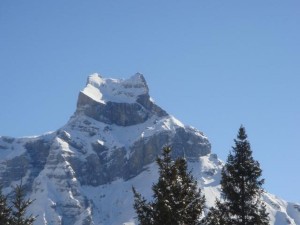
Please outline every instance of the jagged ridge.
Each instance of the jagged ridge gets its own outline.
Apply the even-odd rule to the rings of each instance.
[[[155,104],[150,98],[148,86],[142,74],[137,74],[127,80],[104,78],[97,74],[92,74],[88,79],[87,85],[79,94],[76,111],[67,124],[53,133],[31,138],[20,138],[0,137],[0,180],[6,194],[11,191],[11,185],[22,179],[31,198],[36,200],[31,209],[31,213],[39,215],[36,224],[88,225],[93,224],[115,225],[124,223],[129,224],[134,224],[134,213],[132,207],[131,185],[135,186],[143,193],[150,198],[150,187],[157,177],[156,167],[154,161],[164,145],[173,145],[173,157],[184,156],[186,157],[206,195],[208,205],[213,205],[215,197],[219,195],[219,175],[222,164],[215,155],[210,155],[211,150],[210,143],[203,133],[191,127],[184,125]],[[266,193],[265,198],[272,217],[272,223],[277,225],[285,224],[281,221],[291,220],[291,224],[300,224],[299,211],[300,206],[286,202]]]

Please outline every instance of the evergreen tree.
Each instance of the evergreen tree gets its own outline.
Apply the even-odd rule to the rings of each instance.
[[[11,209],[8,205],[7,196],[3,195],[2,192],[1,187],[0,189],[0,224],[3,225],[8,225],[12,224],[11,221]]]
[[[187,163],[185,159],[179,158],[174,161],[171,158],[171,148],[166,146],[163,150],[163,157],[156,160],[159,168],[159,178],[157,183],[152,186],[154,200],[151,202],[147,202],[133,187],[134,197],[134,207],[138,216],[138,219],[141,225],[194,225],[198,224],[198,221],[203,209],[205,200],[200,191],[197,187],[197,183],[194,179],[190,172],[187,172]]]
[[[204,219],[202,221],[201,225],[231,225],[230,220],[230,218],[227,209],[226,209],[224,204],[223,204],[218,200],[217,199],[215,207],[210,208],[209,212],[208,213]]]
[[[260,178],[262,173],[259,163],[253,159],[250,144],[247,139],[245,128],[241,126],[238,133],[232,153],[229,154],[227,161],[222,171],[221,184],[223,202],[218,202],[214,209],[213,207],[205,220],[207,225],[217,224],[232,225],[269,225],[269,220],[264,203],[261,200],[261,195],[263,191],[262,187],[264,180]],[[222,223],[215,223],[211,221],[222,221]]]
[[[32,225],[36,218],[31,215],[28,217],[26,214],[28,207],[32,204],[33,200],[27,199],[26,201],[25,196],[25,192],[24,187],[21,182],[21,184],[16,186],[14,189],[14,198],[12,201],[13,210],[12,211],[12,224],[17,225]]]
[[[134,187],[133,186],[134,200],[134,208],[138,217],[138,219],[141,225],[153,225],[154,223],[153,209],[151,204],[147,202],[145,198],[141,196],[141,194],[136,191]]]

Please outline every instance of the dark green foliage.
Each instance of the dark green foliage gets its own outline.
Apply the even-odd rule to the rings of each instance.
[[[147,202],[133,187],[134,197],[134,207],[138,216],[138,219],[141,225],[197,225],[204,206],[204,198],[201,194],[200,190],[197,188],[197,184],[190,172],[187,172],[187,164],[185,159],[180,158],[173,162],[170,155],[171,148],[166,146],[163,150],[163,157],[156,160],[159,167],[159,179],[157,183],[152,186],[154,200],[151,202]]]
[[[210,208],[209,212],[208,213],[204,219],[203,219],[201,224],[206,225],[230,225],[230,218],[228,213],[226,209],[224,204],[223,204],[218,200],[217,199],[215,207]]]
[[[7,196],[3,195],[0,187],[0,224],[3,225],[10,225],[11,223],[11,209],[8,205]]]
[[[3,225],[33,225],[34,220],[35,222],[36,217],[31,216],[27,217],[26,214],[28,208],[31,204],[34,201],[29,199],[25,201],[25,194],[24,187],[21,182],[21,184],[14,187],[13,194],[14,194],[12,199],[10,203],[8,200],[8,197],[3,195],[0,187],[0,224]]]
[[[27,199],[26,201],[25,196],[24,185],[23,187],[21,183],[20,185],[17,185],[14,189],[14,198],[12,201],[13,210],[12,211],[12,224],[17,225],[32,225],[36,218],[31,215],[32,216],[27,217],[26,214],[28,207],[32,204],[33,200]]]
[[[141,194],[136,191],[134,187],[133,189],[134,197],[134,208],[138,217],[140,224],[145,225],[149,225],[154,224],[153,217],[153,210],[151,204],[147,203],[146,199],[141,196]]]
[[[261,195],[263,191],[262,187],[264,180],[260,178],[262,173],[259,163],[253,159],[250,144],[247,139],[245,128],[241,126],[235,142],[232,153],[229,154],[227,161],[222,171],[221,184],[223,201],[216,204],[216,207],[212,208],[206,220],[208,225],[216,224],[233,225],[269,225],[269,220],[265,206],[261,200]]]

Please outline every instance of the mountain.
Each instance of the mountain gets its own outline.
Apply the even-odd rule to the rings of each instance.
[[[223,163],[215,154],[211,153],[211,146],[209,141],[203,133],[192,127],[186,126],[155,104],[149,95],[149,88],[142,74],[137,74],[125,80],[104,78],[97,74],[89,76],[85,88],[79,93],[76,111],[67,124],[54,132],[35,137],[14,138],[4,136],[0,137],[0,180],[4,193],[10,193],[13,185],[18,184],[22,181],[30,198],[35,200],[30,209],[30,213],[38,216],[35,225],[118,225],[122,224],[131,225],[136,224],[133,203],[132,185],[150,200],[152,194],[151,189],[152,183],[157,180],[158,174],[155,160],[165,145],[171,145],[173,157],[184,156],[188,161],[189,166],[206,196],[208,207],[213,205],[215,198],[220,196],[220,174]],[[270,215],[272,225],[300,224],[300,205],[286,202],[269,193],[265,193],[263,197]]]

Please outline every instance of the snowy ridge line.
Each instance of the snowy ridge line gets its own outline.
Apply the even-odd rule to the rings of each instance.
[[[135,102],[138,96],[148,93],[148,88],[142,75],[138,73],[126,80],[120,79],[104,78],[96,73],[89,76],[87,83],[87,85],[82,92],[83,93],[99,103],[105,104],[107,102],[124,102],[131,103]]]
[[[41,136],[21,138],[0,137],[0,182],[4,188],[4,193],[8,194],[11,190],[11,186],[17,183],[22,179],[26,187],[28,197],[36,200],[31,206],[29,214],[39,215],[34,225],[137,225],[136,216],[133,207],[133,199],[132,186],[150,201],[152,197],[151,185],[157,181],[158,173],[155,161],[160,154],[163,146],[171,144],[173,157],[186,157],[189,167],[206,197],[207,208],[214,204],[215,198],[220,197],[220,178],[221,170],[224,164],[215,154],[211,154],[211,146],[207,137],[200,131],[192,127],[185,125],[174,117],[168,114],[151,100],[147,84],[142,74],[136,74],[128,79],[120,79],[104,78],[97,74],[92,74],[88,79],[86,87],[80,92],[76,111],[67,123],[56,131]],[[300,225],[300,205],[287,202],[266,192],[264,197],[271,220],[271,225],[283,225],[287,224]]]

